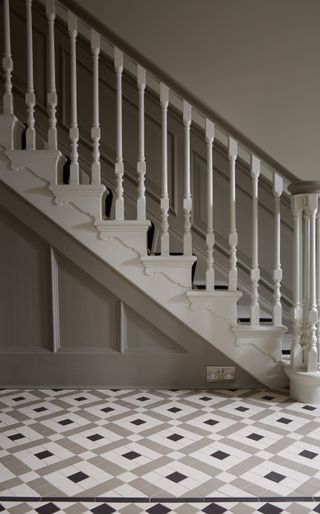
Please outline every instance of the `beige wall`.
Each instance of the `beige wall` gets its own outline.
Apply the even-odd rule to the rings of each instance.
[[[319,29],[320,9],[320,0],[106,0],[75,0],[132,46],[196,96],[257,145],[297,176],[306,179],[320,178],[318,163],[318,148],[320,140],[320,33]]]

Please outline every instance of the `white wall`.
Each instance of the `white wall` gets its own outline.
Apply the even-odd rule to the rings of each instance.
[[[320,139],[320,33],[319,29],[320,9],[320,0],[107,0],[75,0],[83,7],[132,46],[196,96],[252,141],[297,176],[304,179],[319,179],[318,150]]]

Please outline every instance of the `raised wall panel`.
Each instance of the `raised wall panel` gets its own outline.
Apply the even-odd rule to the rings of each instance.
[[[124,318],[123,343],[124,350],[130,353],[152,354],[185,353],[184,348],[177,343],[166,336],[154,326],[146,319],[142,317],[127,306],[124,306]]]
[[[89,351],[118,350],[119,346],[119,304],[117,299],[103,287],[76,266],[62,256],[58,255],[58,274],[60,333],[60,344],[61,350]]]
[[[1,208],[0,213],[0,239],[1,243],[0,252],[0,348],[31,350],[29,349],[51,348],[52,340],[51,313],[50,258],[49,247],[23,224]]]

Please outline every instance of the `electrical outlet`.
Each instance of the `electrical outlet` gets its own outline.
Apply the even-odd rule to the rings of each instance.
[[[233,381],[235,378],[235,367],[233,366],[221,366],[223,367],[215,366],[207,366],[207,382],[212,382]]]

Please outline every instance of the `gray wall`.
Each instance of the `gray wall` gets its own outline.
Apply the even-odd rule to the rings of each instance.
[[[306,179],[319,179],[318,154],[320,107],[319,97],[320,83],[319,53],[320,45],[319,21],[320,17],[320,2],[316,0],[153,0],[74,0],[82,7],[116,33],[125,41],[174,79],[298,177]]]

